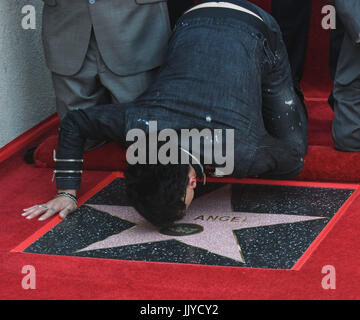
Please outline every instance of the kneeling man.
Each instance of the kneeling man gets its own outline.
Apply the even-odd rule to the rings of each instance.
[[[138,148],[137,153],[146,152],[146,162],[133,163],[136,153],[132,154],[129,168],[125,174],[129,198],[138,212],[154,225],[164,226],[182,218],[192,200],[198,178],[205,178],[209,171],[238,178],[257,177],[272,179],[287,179],[297,176],[303,168],[305,155],[307,151],[307,120],[306,111],[295,92],[287,54],[278,25],[269,14],[245,0],[232,0],[228,2],[216,2],[202,1],[183,15],[176,24],[163,65],[149,89],[135,101],[128,104],[100,106],[69,112],[61,124],[55,170],[58,192],[55,198],[46,203],[26,209],[23,215],[30,219],[37,217],[44,220],[59,212],[62,218],[76,209],[76,190],[80,188],[83,146],[86,139],[103,139],[117,141],[128,146],[128,156],[134,146],[135,132],[144,132],[145,140],[144,149]],[[153,132],[189,133],[189,129],[208,130],[211,134],[202,136],[200,147],[183,146],[182,137],[178,139],[178,146],[167,150],[178,150],[175,155],[161,154],[180,161],[167,164],[154,161],[151,149],[154,143]],[[167,142],[166,134],[160,135],[162,144],[155,149],[159,151]],[[234,165],[230,165],[215,159],[225,159]],[[229,154],[221,158],[224,149]],[[203,150],[210,145],[212,150]]]

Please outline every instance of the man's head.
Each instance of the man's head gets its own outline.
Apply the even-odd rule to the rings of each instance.
[[[196,174],[194,169],[191,165],[174,164],[164,165],[160,164],[152,165],[143,165],[138,164],[129,166],[125,174],[128,198],[137,211],[146,219],[153,224],[160,227],[166,226],[184,217],[186,209],[189,207],[194,197],[194,190],[196,187]]]

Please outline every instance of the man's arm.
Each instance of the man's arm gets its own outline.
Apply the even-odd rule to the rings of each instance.
[[[57,189],[79,189],[81,181],[82,160],[84,144],[87,139],[99,140],[116,141],[123,143],[125,142],[125,112],[127,104],[120,104],[118,105],[113,105],[97,106],[82,110],[76,110],[68,113],[61,123],[59,135],[58,146],[56,154],[56,165],[55,169]]]
[[[28,219],[32,219],[40,216],[39,220],[44,220],[58,213],[63,219],[70,213],[76,210],[77,205],[76,196],[76,190],[80,188],[81,181],[83,149],[86,139],[108,140],[117,141],[121,143],[125,143],[125,111],[130,104],[119,104],[117,105],[111,105],[97,106],[82,110],[78,110],[70,111],[61,122],[58,143],[58,148],[55,157],[56,165],[54,175],[55,173],[58,192],[55,198],[42,205],[38,205],[25,209],[23,215]]]

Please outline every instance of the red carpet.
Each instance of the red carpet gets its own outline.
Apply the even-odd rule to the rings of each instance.
[[[21,216],[22,209],[51,198],[55,191],[55,184],[50,184],[52,169],[23,164],[22,155],[27,146],[36,145],[36,141],[30,144],[28,140],[17,153],[1,163],[0,170],[1,191],[0,196],[0,213],[2,221],[0,231],[0,299],[193,299],[237,299],[359,299],[360,273],[358,253],[360,249],[359,235],[360,223],[358,217],[360,209],[360,197],[355,199],[299,271],[289,270],[270,270],[192,265],[123,261],[88,258],[81,258],[9,252],[47,223],[28,221]],[[328,32],[321,29],[319,14],[323,5],[327,4],[327,0],[314,0],[314,13],[305,79],[303,83],[310,115],[309,141],[311,145],[305,169],[299,179],[317,181],[359,182],[360,177],[358,154],[341,153],[333,150],[330,132],[332,113],[326,102],[331,86],[327,69],[327,56]],[[80,197],[86,198],[86,193],[108,176],[109,172],[101,171],[85,171]],[[28,264],[36,268],[36,290],[23,290],[21,283],[23,277],[22,268]],[[321,284],[324,276],[322,269],[328,265],[334,266],[336,271],[336,290],[324,290]],[[1,160],[14,151],[10,145],[0,150]],[[102,163],[107,171],[112,169],[113,163],[106,156]],[[43,141],[48,136],[52,136],[57,131],[49,130],[36,140]],[[92,160],[89,153],[88,167],[96,170],[96,155]],[[268,3],[259,0],[253,1],[268,9]],[[114,158],[123,159],[120,151]],[[53,155],[47,151],[45,158]]]

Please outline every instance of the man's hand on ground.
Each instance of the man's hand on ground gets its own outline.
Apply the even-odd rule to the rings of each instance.
[[[21,214],[27,219],[31,219],[38,218],[38,220],[43,221],[59,213],[59,216],[63,219],[67,217],[71,213],[75,211],[77,207],[76,203],[70,198],[64,196],[60,196],[53,199],[46,203],[40,205],[36,205],[29,208],[23,209],[24,213]]]

